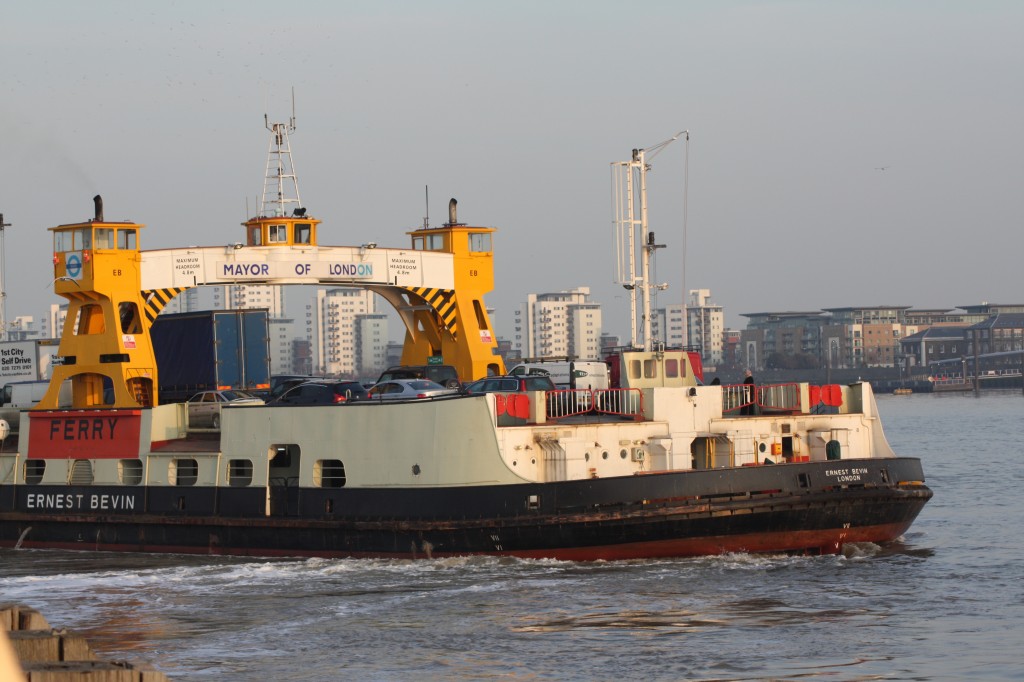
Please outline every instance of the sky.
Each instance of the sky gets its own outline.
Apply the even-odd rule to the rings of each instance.
[[[39,0],[4,6],[0,52],[0,211],[4,216],[5,316],[37,315],[61,299],[52,292],[50,227],[90,219],[93,194],[103,194],[107,219],[143,222],[142,249],[239,242],[262,192],[269,140],[263,120],[287,121],[294,88],[297,126],[290,141],[303,204],[320,220],[320,244],[406,247],[428,208],[432,226],[446,221],[448,198],[459,199],[459,221],[498,228],[495,238],[496,289],[486,299],[499,335],[510,337],[514,310],[529,294],[587,286],[603,308],[605,332],[629,333],[628,296],[616,280],[610,165],[687,129],[691,141],[670,144],[654,158],[648,177],[649,224],[661,244],[652,280],[669,284],[654,306],[679,303],[686,289],[710,289],[712,302],[724,307],[728,327],[745,327],[743,313],[886,305],[946,309],[982,303],[1024,303],[1024,2],[1008,1],[573,1],[249,1],[79,2]]]

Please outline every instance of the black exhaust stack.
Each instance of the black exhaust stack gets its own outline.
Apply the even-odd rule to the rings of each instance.
[[[455,198],[451,198],[449,204],[449,225],[457,225],[457,201]]]
[[[99,195],[95,195],[93,198],[95,210],[95,222],[104,222],[103,205],[102,197]]]

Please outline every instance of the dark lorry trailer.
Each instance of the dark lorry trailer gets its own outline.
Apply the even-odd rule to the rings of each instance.
[[[259,393],[268,391],[270,386],[269,319],[267,310],[224,310],[159,315],[150,329],[157,365],[160,403],[183,402],[199,391],[234,389]]]

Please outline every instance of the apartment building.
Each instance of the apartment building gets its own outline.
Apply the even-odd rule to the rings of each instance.
[[[522,358],[571,357],[585,359],[600,358],[602,326],[602,311],[600,305],[591,301],[589,287],[578,287],[570,290],[555,293],[529,294],[526,301],[515,313],[512,343],[513,353]]]
[[[375,376],[386,367],[388,340],[388,319],[386,314],[377,312],[375,294],[363,288],[318,289],[314,302],[306,306],[306,336],[312,340],[311,355],[314,361],[314,372],[328,375],[352,377]]]

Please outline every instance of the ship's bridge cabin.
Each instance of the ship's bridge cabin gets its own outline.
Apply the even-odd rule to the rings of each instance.
[[[60,362],[53,367],[50,388],[38,405],[38,409],[55,409],[59,406],[61,382],[71,380],[73,408],[87,408],[100,406],[133,407],[154,405],[153,388],[156,378],[155,361],[142,312],[144,304],[139,286],[141,259],[139,248],[141,224],[103,220],[101,197],[96,196],[96,217],[89,221],[50,228],[53,234],[53,258],[54,292],[68,299],[67,321],[63,326],[59,351]],[[113,402],[106,398],[112,390]]]
[[[457,213],[457,202],[454,198],[449,201],[449,220],[441,227],[434,228],[424,227],[407,233],[411,238],[412,248],[417,251],[433,251],[451,253],[454,257],[456,280],[456,290],[471,292],[480,299],[476,305],[481,307],[483,294],[492,290],[494,285],[493,268],[493,238],[496,228],[473,226],[458,222]],[[481,326],[487,328],[486,322],[481,319]]]
[[[304,208],[297,208],[292,216],[268,216],[256,217],[242,224],[246,227],[246,246],[313,246],[317,244],[316,230],[318,224],[322,221],[306,217]]]

